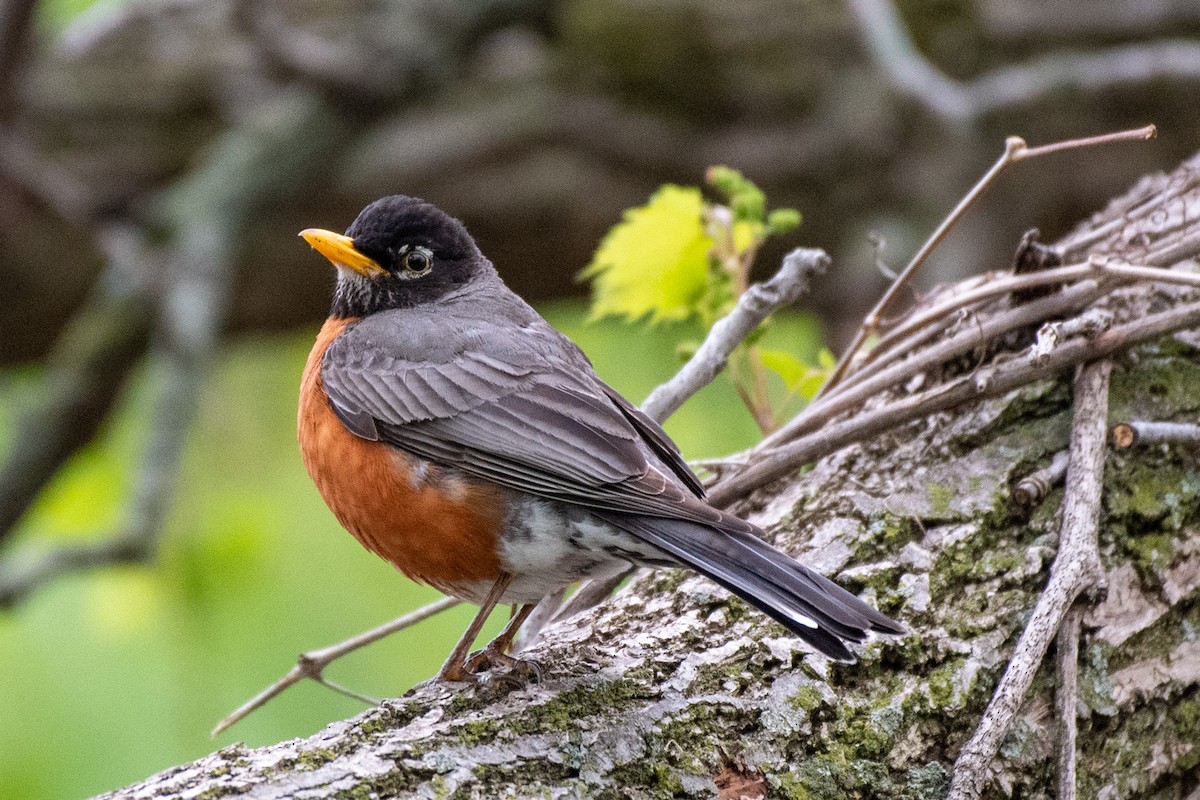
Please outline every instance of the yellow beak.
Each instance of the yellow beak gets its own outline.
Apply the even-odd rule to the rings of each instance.
[[[353,245],[352,239],[346,236],[322,229],[310,228],[300,232],[299,236],[303,238],[317,251],[324,256],[337,267],[348,269],[368,278],[385,274],[386,270],[373,259],[360,253]]]

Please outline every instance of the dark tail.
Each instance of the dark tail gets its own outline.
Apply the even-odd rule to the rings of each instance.
[[[901,634],[904,628],[832,581],[809,569],[750,533],[735,529],[720,530],[684,520],[612,514],[604,516],[613,524],[669,555],[675,560],[707,576],[778,621],[802,639],[830,658],[851,662],[856,659],[844,642],[863,642],[870,632]]]

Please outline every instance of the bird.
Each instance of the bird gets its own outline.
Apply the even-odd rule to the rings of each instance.
[[[704,488],[664,429],[596,375],[586,354],[507,287],[460,220],[419,198],[395,194],[368,204],[343,234],[310,227],[299,235],[337,268],[331,307],[302,372],[298,412],[298,438],[302,459],[319,492],[337,519],[358,541],[412,579],[481,608],[435,677],[438,682],[475,682],[493,666],[516,668],[523,662],[507,654],[518,629],[540,599],[583,579],[613,577],[633,567],[686,567],[703,574],[777,621],[817,651],[837,661],[855,660],[846,643],[864,642],[870,633],[900,634],[904,628],[845,589],[765,542],[758,527],[706,502]],[[492,609],[511,604],[515,612],[500,634],[475,655],[469,650]]]

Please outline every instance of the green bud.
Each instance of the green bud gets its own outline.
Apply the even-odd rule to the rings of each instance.
[[[779,235],[787,233],[798,227],[801,223],[802,217],[799,211],[789,208],[779,208],[770,212],[767,218],[767,225],[772,235]]]

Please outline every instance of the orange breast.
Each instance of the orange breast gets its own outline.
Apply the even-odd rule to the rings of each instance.
[[[330,319],[322,327],[303,373],[298,411],[298,438],[304,463],[318,490],[341,524],[368,548],[414,579],[442,588],[468,581],[496,579],[501,569],[495,546],[506,508],[501,490],[447,474],[434,466],[417,461],[389,444],[364,440],[350,433],[335,415],[324,391],[320,371],[325,350],[353,319]]]

